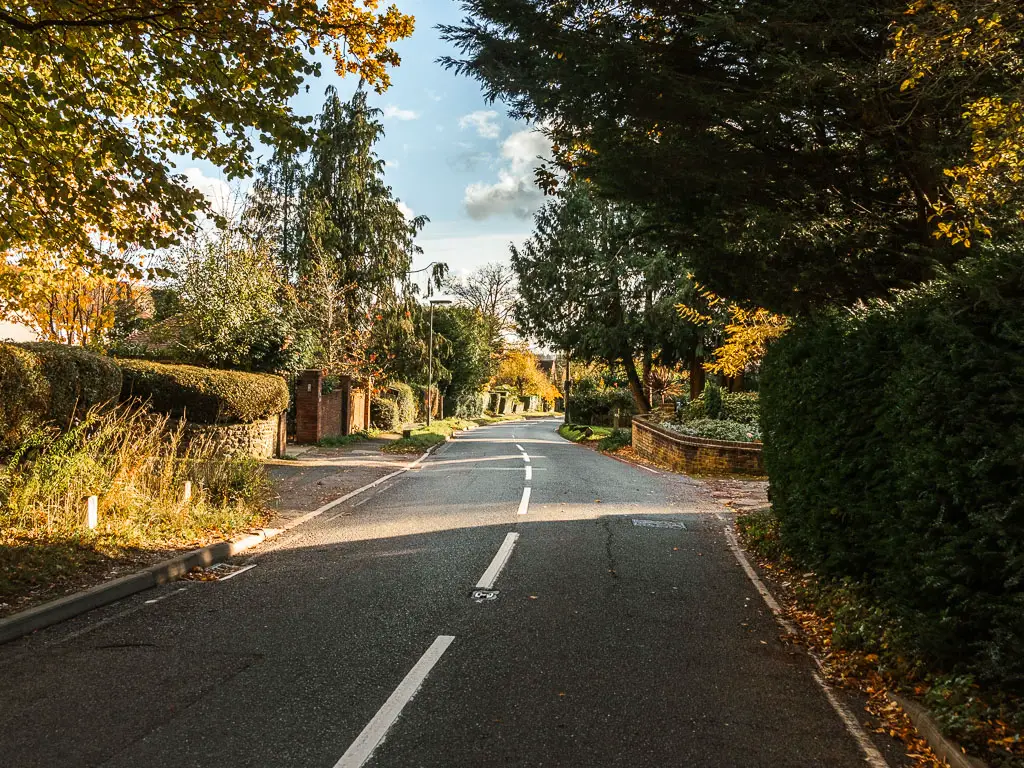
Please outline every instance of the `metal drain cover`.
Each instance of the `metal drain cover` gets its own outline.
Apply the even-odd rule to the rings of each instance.
[[[636,519],[632,519],[633,525],[637,527],[663,528],[670,529],[686,529],[685,523],[676,521],[656,520]]]
[[[471,591],[470,596],[475,602],[482,602],[496,600],[499,594],[498,590],[488,589],[475,589]]]

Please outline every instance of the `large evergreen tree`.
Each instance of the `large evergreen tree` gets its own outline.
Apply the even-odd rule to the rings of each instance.
[[[624,368],[638,410],[647,411],[651,405],[644,383],[655,358],[670,364],[699,354],[698,339],[691,326],[680,322],[673,308],[690,285],[683,262],[651,236],[643,215],[636,208],[609,203],[596,198],[587,183],[570,184],[535,214],[535,232],[521,248],[512,247],[511,260],[519,282],[520,300],[516,306],[516,318],[522,330],[544,343],[586,359],[599,359]],[[637,371],[636,359],[642,360],[642,371]]]
[[[829,303],[848,303],[922,281],[967,253],[962,244],[934,237],[936,204],[950,197],[945,170],[970,151],[970,136],[960,115],[961,106],[938,90],[901,89],[907,73],[891,61],[891,24],[903,16],[905,0],[840,0],[836,2],[753,0],[739,4],[722,0],[587,0],[466,0],[467,19],[460,25],[441,28],[462,54],[444,62],[482,81],[487,96],[508,102],[514,116],[538,121],[553,140],[561,169],[593,180],[602,195],[643,206],[673,248],[680,250],[700,280],[721,294],[790,312]],[[992,83],[974,85],[991,93]],[[557,172],[545,180],[557,185]]]

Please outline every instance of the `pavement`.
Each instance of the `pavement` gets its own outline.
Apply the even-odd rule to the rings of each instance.
[[[262,545],[236,561],[226,579],[169,583],[0,647],[0,764],[13,767],[296,766],[351,768],[358,766],[761,766],[770,767],[905,765],[893,740],[860,731],[861,703],[840,691],[830,694],[856,716],[846,724],[816,678],[812,660],[780,639],[781,630],[726,540],[731,513],[686,476],[655,474],[582,448],[557,437],[554,420],[484,426],[457,438],[413,469]],[[883,755],[868,764],[858,736]],[[282,510],[291,492],[282,481]]]

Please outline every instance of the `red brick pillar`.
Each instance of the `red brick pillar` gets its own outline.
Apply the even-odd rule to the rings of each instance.
[[[308,369],[300,372],[296,387],[296,443],[318,443],[323,436],[321,409],[323,371],[318,369]]]

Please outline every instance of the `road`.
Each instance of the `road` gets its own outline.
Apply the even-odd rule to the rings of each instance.
[[[412,471],[345,503],[265,546],[228,580],[169,584],[0,648],[0,764],[6,766],[218,766],[307,766],[312,768],[494,766],[828,766],[834,768],[874,765],[819,686],[810,659],[779,640],[781,630],[725,539],[723,510],[704,498],[688,478],[646,471],[563,441],[550,420],[501,424],[475,430],[448,444]]]

